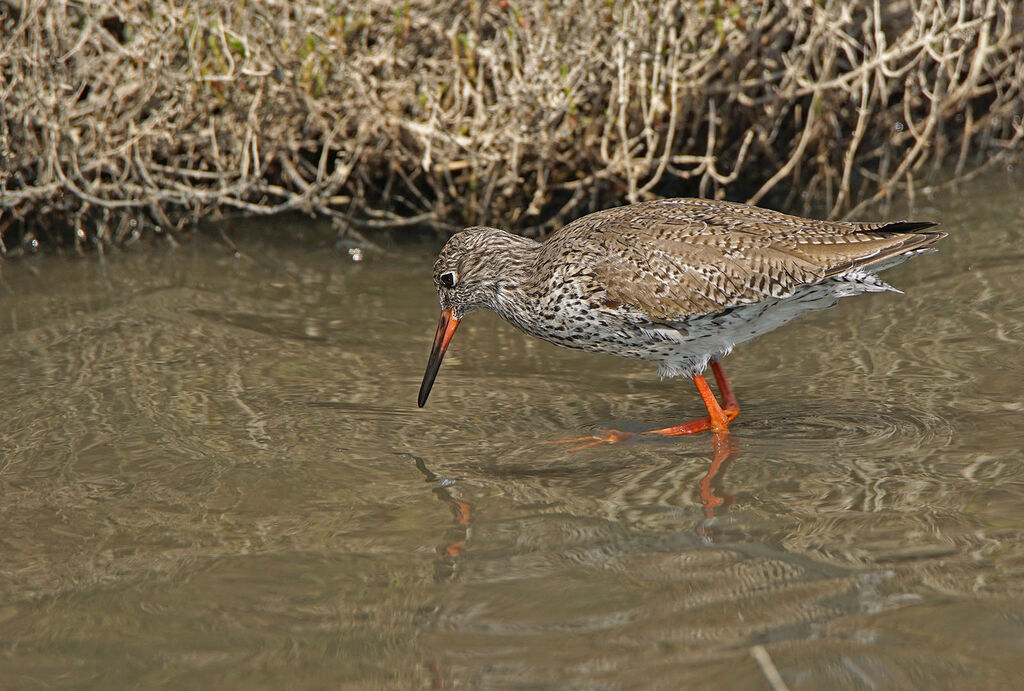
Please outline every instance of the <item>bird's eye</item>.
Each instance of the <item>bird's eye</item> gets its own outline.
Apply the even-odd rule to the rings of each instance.
[[[454,286],[455,282],[455,276],[453,272],[446,272],[439,277],[441,284],[445,286],[450,288]]]

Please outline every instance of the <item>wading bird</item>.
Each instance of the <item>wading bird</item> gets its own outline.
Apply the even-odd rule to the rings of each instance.
[[[718,361],[735,346],[777,328],[806,312],[832,307],[840,298],[866,292],[896,290],[878,278],[876,274],[930,248],[947,234],[928,230],[934,222],[855,223],[806,219],[743,204],[699,199],[663,199],[603,210],[575,220],[540,243],[493,228],[472,227],[451,236],[432,269],[442,311],[417,403],[424,406],[455,329],[467,313],[486,307],[526,333],[561,346],[656,362],[662,377],[688,376],[694,381],[709,414],[704,419],[650,432],[665,435],[691,434],[707,430],[723,434],[740,409]],[[611,430],[591,438],[595,443],[620,441],[632,435]],[[710,363],[723,401],[719,404],[703,375]]]

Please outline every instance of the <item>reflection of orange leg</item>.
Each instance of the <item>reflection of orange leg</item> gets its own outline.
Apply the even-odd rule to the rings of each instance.
[[[463,501],[453,498],[451,500],[451,507],[455,518],[458,525],[463,526],[471,525],[471,505]]]
[[[706,473],[699,483],[699,493],[706,517],[711,518],[715,513],[715,509],[720,506],[731,504],[733,500],[732,496],[727,494],[719,488],[721,496],[715,496],[715,488],[712,483],[717,477],[720,485],[722,478],[718,475],[725,470],[732,458],[733,451],[727,434],[714,433],[713,438],[714,455]]]
[[[465,540],[461,541],[456,541],[443,546],[438,552],[443,556],[452,557],[461,555],[465,546]]]
[[[455,498],[449,495],[441,497],[450,504],[457,526],[469,527],[472,521],[471,505],[466,502]],[[438,552],[443,556],[449,557],[453,557],[461,555],[466,546],[466,540],[467,532],[463,531],[464,536],[463,539],[448,543],[439,548]]]
[[[432,688],[440,689],[447,687],[446,676],[440,662],[432,662],[429,666],[431,674],[431,684]]]

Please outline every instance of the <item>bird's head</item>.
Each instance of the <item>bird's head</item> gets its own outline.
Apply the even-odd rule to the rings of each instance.
[[[500,293],[520,281],[523,273],[529,267],[529,251],[539,246],[535,242],[495,228],[472,227],[453,235],[445,245],[433,267],[433,278],[441,306],[441,316],[418,399],[419,408],[424,406],[447,347],[461,319],[468,313],[483,308],[496,310]]]

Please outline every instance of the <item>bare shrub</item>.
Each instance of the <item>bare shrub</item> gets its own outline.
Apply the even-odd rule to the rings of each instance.
[[[951,166],[953,177],[966,176],[1015,156],[1024,135],[1024,5],[1014,0],[829,0],[635,1],[618,3],[472,0],[439,4],[429,0],[352,2],[249,0],[0,1],[0,240],[58,239],[68,232],[80,242],[121,244],[151,225],[170,231],[214,212],[274,213],[291,209],[331,216],[350,231],[426,224],[445,231],[469,224],[495,224],[537,234],[596,207],[661,195],[697,194],[767,203],[783,208],[822,208],[837,217]]]

